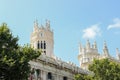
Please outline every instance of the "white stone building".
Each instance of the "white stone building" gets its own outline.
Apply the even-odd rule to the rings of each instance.
[[[74,79],[74,75],[79,73],[82,74],[90,74],[90,72],[86,70],[84,70],[81,68],[70,62],[67,62],[63,61],[54,55],[54,34],[50,27],[50,22],[48,21],[46,21],[46,25],[45,26],[41,25],[40,27],[37,21],[35,21],[34,26],[33,32],[32,32],[30,41],[31,47],[32,47],[37,50],[38,50],[38,49],[42,51],[42,53],[39,58],[33,61],[30,61],[30,64],[32,68],[33,73],[31,73],[30,78],[30,80],[72,80]]]
[[[88,39],[85,47],[81,44],[80,43],[79,50],[78,59],[80,63],[80,65],[79,67],[74,64],[74,63],[62,61],[61,59],[55,56],[54,51],[54,34],[50,27],[50,21],[46,21],[46,25],[45,26],[41,25],[40,27],[37,21],[35,21],[34,26],[33,32],[32,32],[30,41],[31,47],[32,47],[36,50],[41,50],[42,52],[42,53],[38,59],[31,61],[30,60],[30,64],[32,68],[31,70],[34,72],[30,75],[30,80],[74,80],[74,75],[79,73],[80,74],[93,74],[89,71],[88,70],[88,66],[93,60],[95,58],[99,59],[108,58],[115,61],[120,63],[120,54],[117,48],[116,50],[116,54],[117,58],[114,58],[110,56],[109,51],[107,47],[106,41],[105,43],[104,41],[103,52],[101,55],[98,51],[97,44],[95,41],[91,47],[91,45]]]
[[[107,58],[116,62],[119,62],[120,64],[120,54],[117,47],[116,52],[116,57],[118,58],[115,58],[111,56],[110,57],[109,51],[107,47],[106,41],[105,43],[104,41],[103,49],[103,53],[100,54],[98,51],[97,44],[95,41],[91,47],[91,45],[88,39],[87,42],[85,46],[85,48],[81,43],[79,47],[79,52],[78,59],[80,63],[80,67],[86,70],[88,69],[88,65],[92,63],[90,62],[94,61],[92,60],[96,58],[96,59],[100,59]]]

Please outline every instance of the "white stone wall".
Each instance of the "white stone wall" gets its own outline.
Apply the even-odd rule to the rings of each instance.
[[[50,23],[46,22],[46,25],[44,26],[39,26],[39,25],[36,21],[34,27],[32,34],[31,35],[30,41],[31,47],[35,48],[33,49],[39,49],[37,48],[38,44],[38,40],[40,44],[42,40],[42,42],[43,44],[45,40],[46,45],[46,49],[41,49],[43,52],[43,54],[45,50],[46,53],[44,53],[48,56],[53,57],[54,55],[54,36],[53,32],[50,28]]]
[[[81,73],[84,74],[90,74],[90,72],[82,69],[71,63],[69,63],[56,59],[55,59],[51,57],[49,57],[45,55],[41,55],[37,60],[33,61],[31,61],[29,62],[32,68],[36,69],[40,69],[41,73],[41,79],[46,80],[47,80],[47,75],[49,72],[52,73],[53,80],[63,80],[63,77],[67,77],[67,80],[73,80],[74,78],[74,74],[80,73],[81,75]]]

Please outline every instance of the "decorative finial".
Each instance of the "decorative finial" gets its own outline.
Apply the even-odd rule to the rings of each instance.
[[[38,21],[37,18],[34,22],[34,27],[38,27]]]
[[[86,49],[89,49],[90,47],[90,43],[88,38],[86,45]]]
[[[7,25],[5,22],[1,24],[4,26],[8,26]]]
[[[104,43],[104,49],[107,49],[107,45],[105,40]]]
[[[119,50],[120,49],[116,48],[116,56],[119,61],[120,59],[120,55]]]
[[[117,48],[116,47],[116,52],[119,53],[119,49]]]
[[[105,57],[109,57],[110,56],[109,53],[107,46],[106,41],[104,41],[103,53]]]
[[[94,43],[94,49],[97,49],[97,44],[95,40]]]
[[[79,48],[79,52],[82,52],[82,48],[83,48],[81,43],[80,42]]]
[[[46,19],[46,26],[49,30],[50,28],[50,21]]]
[[[116,48],[116,54],[119,55],[119,50],[120,49]]]

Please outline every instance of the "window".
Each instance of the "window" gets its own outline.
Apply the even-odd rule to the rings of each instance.
[[[44,40],[44,49],[46,49],[46,42]]]
[[[39,41],[38,41],[37,45],[37,49],[39,49],[40,48]]]
[[[36,74],[35,74],[37,77],[38,78],[42,77],[40,76],[41,74],[41,70],[40,69],[36,69]]]
[[[48,79],[52,80],[50,79],[52,79],[52,73],[49,72],[48,75]]]
[[[41,40],[41,49],[43,49],[43,44]]]
[[[64,75],[63,80],[67,80],[67,77],[65,76]]]

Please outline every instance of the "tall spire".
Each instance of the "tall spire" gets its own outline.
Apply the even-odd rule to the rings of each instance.
[[[97,49],[97,44],[95,40],[94,44],[93,48],[94,46],[94,49]]]
[[[107,46],[106,41],[104,41],[103,52],[103,54],[105,57],[109,57],[110,56],[109,53]]]
[[[116,48],[116,54],[117,60],[120,60],[120,55],[119,50],[120,49]]]
[[[50,21],[48,20],[46,20],[46,28],[49,29],[50,29]]]
[[[82,51],[82,47],[83,48],[81,43],[80,42],[79,49],[79,53],[83,52]]]
[[[90,44],[89,40],[87,40],[86,47],[86,49],[90,49]]]
[[[104,49],[107,49],[107,45],[105,40],[104,43]]]
[[[38,27],[38,21],[37,18],[34,22],[34,26]]]
[[[34,22],[34,30],[37,30],[38,28],[38,22],[37,18]]]

